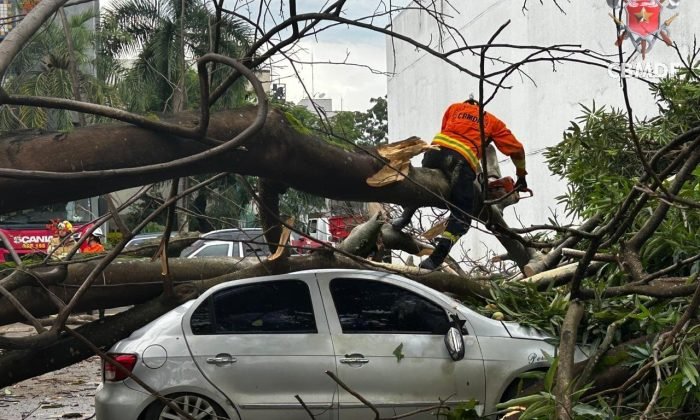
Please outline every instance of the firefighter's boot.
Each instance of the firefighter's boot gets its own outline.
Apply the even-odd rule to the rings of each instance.
[[[416,207],[406,207],[398,218],[393,219],[391,222],[392,227],[396,230],[400,231],[404,228],[410,223],[413,216],[417,209]]]
[[[452,240],[445,238],[438,238],[436,246],[432,253],[426,260],[422,261],[419,267],[424,269],[433,270],[437,269],[443,262],[449,253],[452,246]]]

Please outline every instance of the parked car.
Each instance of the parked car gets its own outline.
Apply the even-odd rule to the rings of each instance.
[[[541,334],[511,322],[503,322],[484,317],[444,294],[400,276],[371,271],[347,270],[315,270],[222,283],[138,330],[111,348],[111,357],[190,415],[200,419],[226,418],[248,420],[277,419],[306,420],[310,417],[295,398],[297,394],[318,419],[364,420],[375,417],[370,410],[325,374],[327,370],[376,406],[382,417],[392,416],[436,404],[442,398],[449,406],[476,399],[480,413],[491,413],[502,398],[512,394],[520,373],[549,367],[545,353],[554,354],[554,349]],[[98,420],[155,419],[178,418],[173,410],[107,362],[103,368],[103,381],[96,394],[96,414]],[[435,413],[425,412],[411,419],[435,419]],[[575,360],[586,359],[580,349]]]
[[[268,246],[267,247],[262,228],[237,228],[233,229],[216,230],[201,235],[199,239],[186,248],[181,252],[180,257],[189,258],[198,258],[206,256],[221,256],[240,257],[263,256],[271,255]]]
[[[151,242],[155,243],[158,239],[159,241],[163,235],[163,232],[155,232],[153,233],[144,233],[135,235],[129,242],[125,245],[124,250],[130,250],[137,247],[147,244]],[[171,232],[171,238],[179,236],[177,232]]]
[[[221,257],[260,257],[270,255],[269,248],[265,245],[244,243],[246,242],[232,241],[207,240],[204,244],[187,255],[186,258]]]

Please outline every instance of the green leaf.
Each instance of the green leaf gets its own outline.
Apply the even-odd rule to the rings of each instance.
[[[698,386],[698,377],[699,375],[697,369],[691,364],[684,360],[681,363],[681,370],[685,378],[694,386]]]
[[[554,358],[553,357],[552,363],[545,376],[544,382],[544,386],[545,390],[550,391],[551,391],[553,384],[558,365],[558,357]]]
[[[393,354],[397,360],[397,362],[399,362],[405,357],[403,353],[402,354],[403,343],[401,343],[394,349]]]
[[[531,395],[517,398],[509,400],[505,402],[500,403],[496,405],[496,409],[500,410],[503,409],[514,406],[527,406],[543,399],[543,394],[534,394],[536,395]]]
[[[677,355],[672,355],[664,358],[655,363],[655,366],[661,366],[665,364],[669,363],[675,360],[680,356],[676,354]]]
[[[578,404],[573,407],[573,411],[575,414],[582,415],[592,416],[602,418],[608,418],[608,414],[592,406],[585,404]]]

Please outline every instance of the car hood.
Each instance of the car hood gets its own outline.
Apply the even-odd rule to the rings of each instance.
[[[506,329],[509,334],[512,338],[540,340],[544,340],[550,337],[531,327],[524,326],[516,322],[501,321],[503,325]]]

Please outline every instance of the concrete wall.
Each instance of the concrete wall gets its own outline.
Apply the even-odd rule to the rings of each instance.
[[[526,148],[530,187],[535,191],[534,199],[525,200],[506,210],[506,218],[512,226],[536,224],[545,223],[554,212],[561,215],[564,209],[557,207],[556,197],[566,191],[566,183],[551,174],[547,168],[542,155],[543,148],[557,144],[562,138],[562,133],[581,112],[580,104],[625,107],[619,80],[610,76],[607,69],[572,63],[557,64],[554,72],[551,63],[535,63],[523,68],[534,82],[515,74],[507,82],[513,89],[500,92],[487,109],[504,120]],[[616,54],[616,28],[608,13],[612,12],[605,0],[570,2],[558,1],[567,14],[560,13],[552,0],[544,0],[544,6],[535,0],[529,0],[527,13],[521,10],[522,0],[463,0],[437,2],[448,17],[446,22],[456,29],[472,45],[485,43],[501,24],[510,19],[511,23],[498,37],[497,42],[530,45],[576,44],[605,54]],[[471,76],[404,42],[387,38],[387,71],[396,73],[388,81],[389,139],[402,139],[415,134],[429,142],[440,127],[442,114],[449,103],[465,100],[471,92],[478,96],[478,81]],[[438,32],[436,22],[425,13],[412,10],[403,12],[393,19],[393,29],[416,40],[440,45],[437,49],[448,50],[455,46],[453,39]],[[672,39],[683,49],[691,47],[698,28],[695,20],[700,14],[700,1],[682,0],[674,11],[664,10],[662,20],[679,13],[670,27]],[[633,79],[630,83],[631,99],[636,116],[653,115],[657,110],[646,84]],[[488,236],[473,229],[460,243],[472,258],[482,255],[485,248],[497,244]],[[646,63],[667,65],[678,61],[675,51],[658,41],[646,58]],[[526,52],[510,49],[491,49],[488,54],[512,61],[522,59]],[[457,63],[477,72],[479,60],[467,52],[453,57]],[[514,166],[501,155],[501,169],[504,175],[514,175]],[[627,53],[633,51],[633,46],[628,39],[623,46]],[[486,70],[494,70],[503,66],[489,63]],[[455,246],[452,255],[457,258],[462,257]]]

